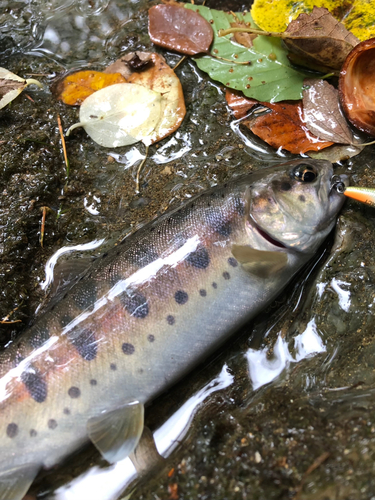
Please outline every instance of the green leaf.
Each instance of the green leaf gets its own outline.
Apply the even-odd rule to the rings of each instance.
[[[257,28],[251,17],[250,13],[236,13],[235,15],[201,6],[189,4],[185,4],[185,8],[197,11],[211,24],[214,32],[214,39],[211,49],[211,54],[220,58],[228,59],[234,63],[208,56],[194,57],[198,68],[208,73],[211,78],[218,81],[231,88],[242,91],[244,95],[261,101],[276,102],[283,100],[296,100],[302,98],[303,79],[311,74],[303,71],[294,69],[289,62],[286,51],[283,47],[280,39],[263,36],[257,36],[253,41],[253,47],[249,48],[243,46],[232,40],[233,35],[228,35],[220,38],[216,33],[221,29],[229,29],[232,23],[240,21],[250,23],[252,27]],[[250,62],[250,64],[237,64],[240,62]]]

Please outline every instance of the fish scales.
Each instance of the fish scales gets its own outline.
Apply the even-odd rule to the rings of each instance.
[[[5,493],[10,491],[16,500],[25,492],[29,483],[17,488],[13,483],[18,470],[32,468],[31,480],[41,466],[50,467],[88,440],[89,420],[134,404],[143,405],[174,383],[201,361],[245,322],[272,301],[300,267],[307,262],[333,226],[342,198],[336,191],[330,193],[329,184],[332,170],[328,162],[299,161],[238,180],[194,198],[183,207],[152,222],[97,259],[80,279],[13,345],[0,355],[0,426],[1,446],[0,469],[0,499],[12,500],[2,494],[2,472]],[[298,178],[297,171],[311,168],[317,180],[306,182]],[[311,223],[301,236],[298,232],[302,212],[309,213]],[[289,217],[290,205],[298,199],[300,207]],[[287,222],[293,227],[289,235],[284,226]],[[270,223],[272,213],[281,219]],[[260,262],[254,264],[254,251]]]

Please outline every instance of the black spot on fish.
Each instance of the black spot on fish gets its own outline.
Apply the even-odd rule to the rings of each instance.
[[[176,302],[181,305],[185,304],[188,300],[188,295],[185,291],[179,290],[175,293],[174,297]]]
[[[71,413],[69,408],[64,408],[63,413],[66,415],[70,415],[70,413]]]
[[[301,202],[305,202],[306,200],[305,196],[303,195],[301,195],[300,194],[299,199]]]
[[[18,425],[14,423],[9,423],[6,430],[6,433],[9,438],[13,438],[17,436],[19,429],[18,430]]]
[[[69,314],[64,314],[60,319],[60,324],[62,328],[63,328],[70,323],[73,319]]]
[[[30,437],[36,437],[37,435],[37,431],[33,429],[31,429],[30,432]]]
[[[57,420],[51,419],[49,419],[47,424],[49,429],[54,430],[57,426],[58,425],[56,421]]]
[[[201,289],[199,292],[202,297],[206,297],[207,293],[205,289]]]
[[[232,231],[231,225],[230,221],[224,219],[223,215],[219,213],[215,213],[210,216],[210,218],[209,223],[214,231],[221,236],[228,238],[230,235]]]
[[[174,316],[170,315],[168,315],[167,318],[166,318],[169,325],[173,325],[175,323],[175,319]]]
[[[120,299],[123,306],[131,316],[142,319],[146,318],[149,312],[149,309],[147,299],[139,292],[128,292],[132,294],[130,296],[126,291],[120,295]]]
[[[90,307],[93,307],[97,297],[97,291],[95,283],[88,281],[84,289],[79,295],[75,295],[74,298],[75,303],[80,310],[84,310]]]
[[[34,348],[36,349],[42,346],[50,337],[49,331],[47,327],[40,327],[42,328],[38,328],[36,333],[35,334],[31,339],[30,337],[30,345]]]
[[[68,395],[72,398],[75,399],[80,397],[81,393],[80,389],[77,387],[74,386],[70,387],[68,391]]]
[[[123,343],[122,346],[122,350],[124,354],[129,355],[133,354],[135,350],[134,346],[132,344],[128,343]]]
[[[237,267],[238,265],[238,263],[236,259],[232,257],[229,257],[228,260],[229,265],[233,267]]]
[[[213,281],[212,286],[214,289],[217,289],[217,284],[218,283],[214,282]]]
[[[230,274],[227,272],[223,272],[223,277],[225,280],[229,280],[230,278]]]
[[[87,361],[90,361],[96,358],[97,354],[97,343],[95,334],[88,328],[81,331],[77,334],[73,331],[72,337],[70,339],[71,344],[73,345],[83,359]]]
[[[115,363],[111,363],[110,365],[110,369],[113,371],[116,371],[117,369],[117,367]]]
[[[151,334],[150,333],[147,338],[150,343],[154,342],[155,340],[155,336]]]
[[[40,403],[44,402],[47,396],[47,384],[45,380],[38,370],[30,366],[30,367],[21,374],[21,380],[25,386],[28,391],[30,395],[36,402]]]
[[[90,381],[90,385],[95,386],[97,385],[97,380],[95,379],[91,379]]]
[[[105,254],[101,254],[103,255],[100,257],[105,258],[108,256],[108,253],[103,253]]]
[[[203,269],[207,268],[210,262],[210,258],[207,249],[203,247],[191,253],[187,256],[186,261],[193,266],[199,269]]]
[[[283,191],[289,191],[291,188],[292,187],[290,183],[286,181],[282,181],[280,185],[280,189]]]

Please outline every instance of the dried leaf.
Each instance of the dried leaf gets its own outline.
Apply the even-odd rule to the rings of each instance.
[[[290,38],[283,37],[284,42],[288,49],[305,60],[308,67],[312,67],[316,65],[322,66],[327,68],[340,69],[347,56],[354,46],[358,44],[359,40],[346,30],[346,28],[333,17],[326,8],[314,8],[311,14],[300,14],[298,18],[289,24],[284,34],[288,33],[293,36]]]
[[[52,91],[58,100],[62,100],[65,104],[72,105],[81,105],[88,96],[101,89],[117,83],[124,83],[127,81],[120,73],[108,74],[96,71],[89,71],[81,71],[70,74],[52,86]]]
[[[187,10],[183,7],[172,4],[164,5],[160,4],[149,9],[149,36],[154,44],[189,55],[193,55],[208,52],[213,39],[213,33],[210,25],[202,16],[195,12]]]
[[[161,94],[134,83],[120,83],[102,89],[87,97],[80,108],[80,122],[70,127],[66,134],[68,136],[73,129],[82,126],[93,140],[104,147],[118,147],[132,144],[142,140],[146,145],[150,144],[149,139],[161,117]]]
[[[360,40],[365,40],[375,36],[375,3],[371,0],[296,0],[292,2],[289,0],[254,0],[251,10],[252,15],[257,25],[263,30],[268,31],[280,32],[284,31],[292,20],[297,18],[299,14],[312,12],[314,6],[327,8],[335,18],[343,23],[346,29],[350,31]]]
[[[36,80],[32,79],[24,79],[6,69],[0,67],[0,110],[13,100],[29,85],[34,84],[41,88],[43,87],[41,83]]]
[[[356,145],[337,145],[335,144],[320,151],[311,151],[307,152],[308,156],[314,159],[318,159],[327,160],[332,163],[336,163],[340,161],[344,161],[359,154],[364,148],[364,146]]]
[[[303,92],[303,118],[307,128],[315,135],[321,139],[336,143],[349,144],[353,142],[353,134],[340,108],[338,92],[335,88],[326,81],[321,79],[306,79],[304,82],[306,86]]]
[[[228,105],[231,109],[235,118],[239,119],[247,115],[248,111],[257,104],[259,103],[259,101],[245,97],[242,92],[235,91],[227,88],[226,90],[225,97]]]
[[[328,142],[322,141],[312,135],[305,126],[302,120],[302,108],[300,102],[291,103],[284,102],[276,104],[270,103],[262,103],[272,111],[268,113],[241,122],[249,127],[251,131],[270,145],[275,148],[280,148],[285,149],[295,154],[301,154],[312,150],[316,151],[330,146],[333,142]]]
[[[149,139],[149,144],[156,142],[171,134],[179,127],[185,116],[186,111],[182,87],[180,81],[175,73],[166,63],[163,57],[155,53],[151,53],[151,57],[153,65],[141,72],[134,72],[128,79],[129,83],[135,83],[146,87],[162,95],[161,103],[161,117],[152,134]]]

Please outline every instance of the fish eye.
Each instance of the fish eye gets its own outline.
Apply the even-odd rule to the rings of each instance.
[[[315,168],[309,164],[303,163],[302,163],[293,169],[292,173],[292,177],[298,181],[302,182],[306,182],[310,183],[315,181],[318,175],[318,174]]]

